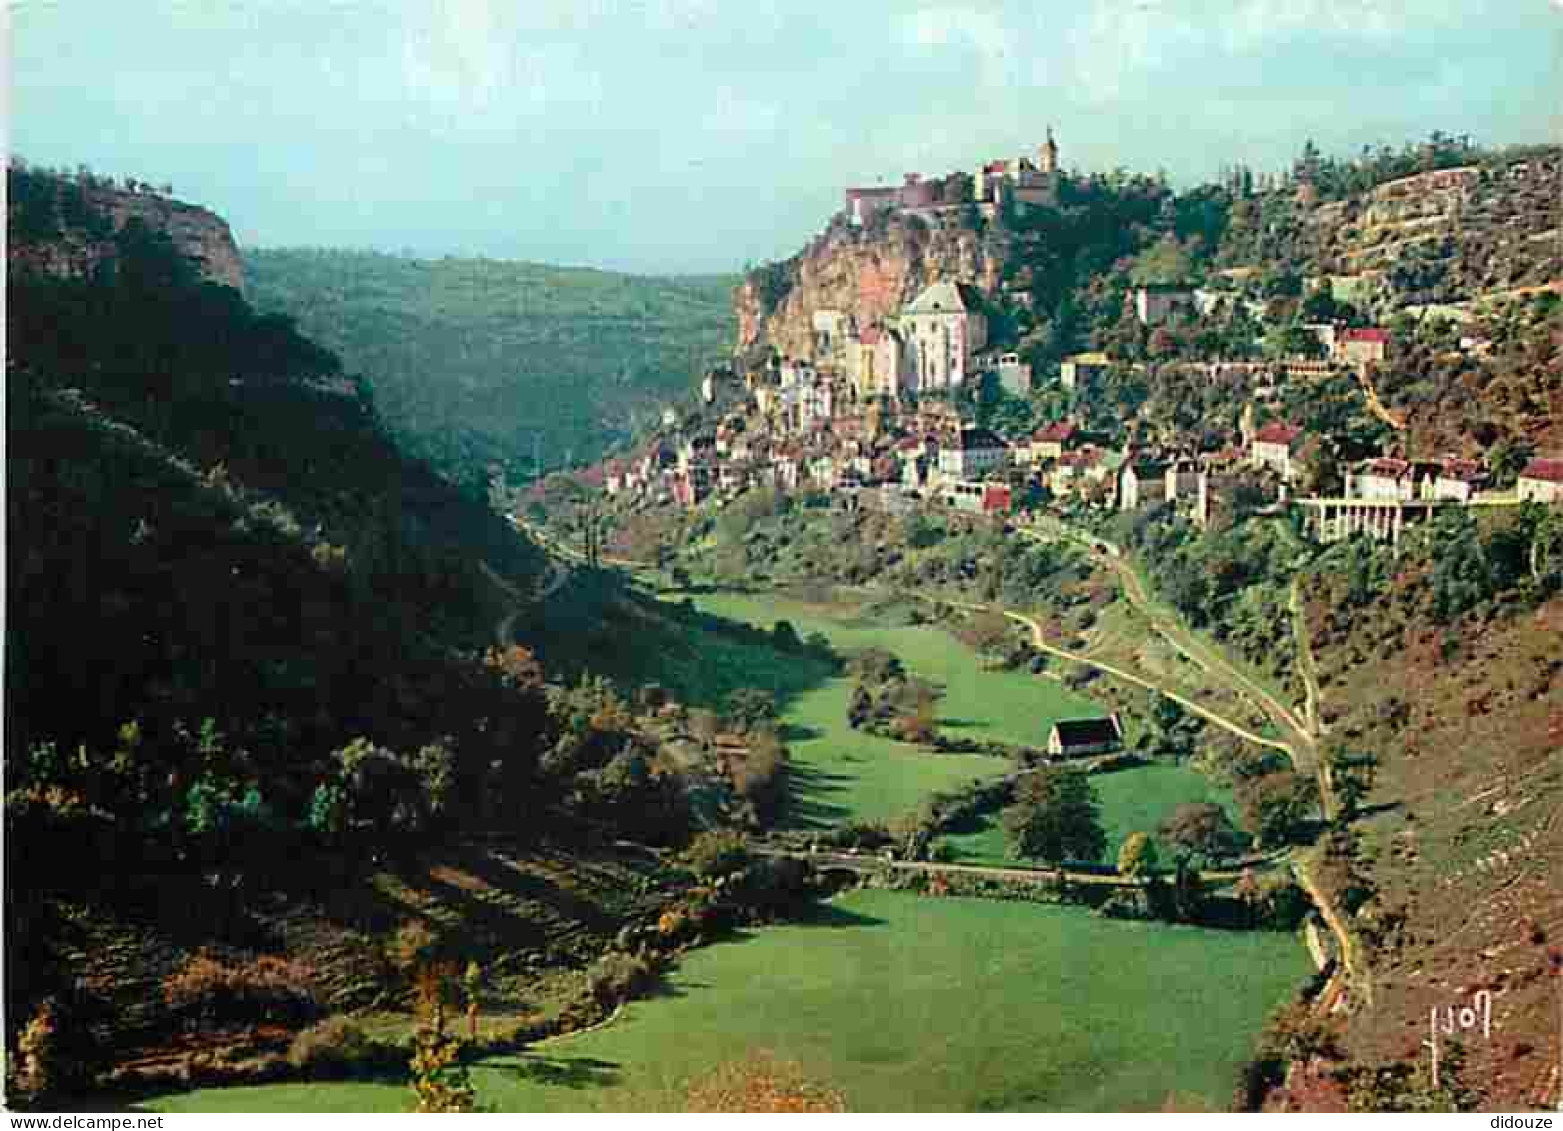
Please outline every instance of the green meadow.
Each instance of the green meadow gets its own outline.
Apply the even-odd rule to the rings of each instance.
[[[843,655],[876,646],[897,655],[910,671],[943,687],[940,725],[947,733],[1018,745],[1042,746],[1055,718],[1101,715],[1101,708],[1052,681],[1026,674],[985,669],[978,656],[940,629],[921,626],[887,626],[856,621],[851,607],[824,607],[770,595],[722,593],[699,596],[695,602],[703,612],[769,629],[784,618],[802,635],[823,634]],[[853,730],[846,722],[852,680],[837,676],[789,696],[783,683],[779,699],[792,759],[793,794],[787,820],[795,826],[812,827],[861,820],[886,820],[910,810],[930,794],[1006,772],[1012,765],[1007,759],[987,756],[931,754],[911,746]],[[766,688],[768,671],[756,670],[754,686]]]
[[[481,1103],[510,1111],[590,1111],[677,1110],[690,1082],[724,1063],[763,1051],[796,1062],[811,1079],[839,1088],[853,1111],[986,1110],[1156,1110],[1175,1095],[1180,1104],[1226,1108],[1240,1067],[1267,1012],[1288,997],[1307,970],[1306,953],[1291,935],[1215,931],[1103,920],[1080,909],[859,890],[834,900],[816,923],[769,928],[686,956],[661,995],[631,1005],[607,1028],[544,1043],[530,1054],[485,1062],[473,1072]],[[161,1098],[147,1106],[157,1111],[404,1111],[411,1093],[399,1085],[346,1083],[208,1090]]]
[[[1102,821],[1107,838],[1106,862],[1115,861],[1120,844],[1133,832],[1142,831],[1154,834],[1161,822],[1180,804],[1207,802],[1218,804],[1232,812],[1231,794],[1191,768],[1176,765],[1151,764],[1093,776],[1089,779],[1100,800]],[[977,818],[969,828],[939,838],[955,848],[954,862],[974,864],[1014,863],[1007,853],[1004,833],[996,813]]]

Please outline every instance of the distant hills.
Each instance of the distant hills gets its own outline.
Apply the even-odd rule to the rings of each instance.
[[[447,474],[470,482],[498,462],[518,480],[531,473],[534,454],[549,469],[593,460],[671,400],[687,394],[697,369],[729,351],[737,329],[731,299],[737,276],[658,277],[484,259],[425,260],[370,252],[323,249],[258,249],[244,252],[245,277],[251,299],[259,310],[290,314],[309,336],[339,353],[347,370],[370,380],[378,410],[403,449],[429,460]]]

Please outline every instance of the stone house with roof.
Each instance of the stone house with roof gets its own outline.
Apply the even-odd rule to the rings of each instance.
[[[1191,315],[1194,311],[1193,291],[1185,287],[1169,285],[1148,285],[1135,288],[1130,294],[1129,300],[1141,324],[1150,327],[1163,325],[1177,318]]]
[[[1351,364],[1363,364],[1381,362],[1386,359],[1391,335],[1385,329],[1371,328],[1345,328],[1339,331],[1335,341],[1331,356],[1336,360]]]
[[[1052,424],[1037,430],[1030,439],[1029,443],[1024,449],[1028,462],[1035,463],[1058,459],[1074,446],[1078,430],[1073,423],[1065,421]]]
[[[1254,434],[1250,446],[1250,461],[1255,466],[1275,471],[1285,481],[1290,482],[1296,473],[1294,458],[1301,444],[1304,434],[1302,428],[1285,422],[1273,422],[1262,427]]]
[[[1432,499],[1457,502],[1464,504],[1470,503],[1478,491],[1490,481],[1484,465],[1477,461],[1451,458],[1443,460],[1431,488]]]
[[[1439,473],[1438,465],[1424,462],[1418,463],[1394,457],[1382,457],[1362,462],[1346,476],[1346,497],[1375,501],[1398,502],[1410,502],[1431,498],[1433,493],[1433,484]]]
[[[867,328],[855,337],[849,338],[846,347],[846,375],[859,399],[878,397],[899,397],[905,383],[904,367],[908,356],[901,333],[892,327],[876,325]]]
[[[1112,752],[1122,748],[1123,734],[1118,717],[1115,713],[1105,718],[1069,719],[1058,719],[1050,729],[1047,745],[1048,754],[1056,758],[1072,758]]]
[[[974,287],[963,283],[939,282],[928,287],[904,309],[899,322],[905,345],[908,382],[916,394],[959,388],[967,382],[972,357],[987,344],[988,327],[986,317],[982,312],[982,297]]]
[[[1144,457],[1138,457],[1128,461],[1121,471],[1119,481],[1119,506],[1122,511],[1131,511],[1166,500],[1167,475],[1170,464],[1166,461]]]
[[[987,429],[968,428],[962,430],[958,438],[941,446],[938,453],[938,468],[942,477],[955,480],[979,480],[989,472],[1004,465],[1008,457],[1008,446],[1002,438]]]
[[[1065,358],[1060,366],[1060,380],[1064,388],[1073,391],[1108,369],[1113,362],[1105,352],[1096,351],[1075,354]]]
[[[1534,459],[1521,471],[1517,483],[1517,494],[1520,499],[1547,504],[1563,503],[1563,459],[1551,458]]]

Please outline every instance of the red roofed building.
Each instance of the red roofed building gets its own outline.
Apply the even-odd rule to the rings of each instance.
[[[1413,462],[1398,458],[1385,457],[1366,461],[1347,477],[1346,492],[1349,497],[1373,500],[1407,502],[1430,497],[1439,469],[1437,465]]]
[[[1077,430],[1072,423],[1060,422],[1038,430],[1031,438],[1029,449],[1029,458],[1033,462],[1059,458],[1072,446]]]
[[[1538,458],[1531,461],[1518,476],[1517,491],[1520,498],[1546,504],[1563,503],[1563,459]]]
[[[1485,468],[1480,462],[1450,457],[1444,460],[1432,485],[1433,499],[1467,503],[1471,501],[1477,490],[1486,484],[1489,479]]]
[[[1387,354],[1390,338],[1388,331],[1377,328],[1346,328],[1339,332],[1335,340],[1334,355],[1336,360],[1359,364],[1383,361]]]
[[[1293,460],[1303,438],[1303,431],[1300,427],[1280,422],[1273,422],[1261,428],[1253,437],[1250,447],[1250,459],[1255,466],[1270,468],[1279,474],[1284,481],[1290,481],[1295,475]]]

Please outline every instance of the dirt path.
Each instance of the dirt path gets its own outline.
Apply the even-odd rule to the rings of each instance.
[[[1304,890],[1335,938],[1340,949],[1342,962],[1349,987],[1359,994],[1364,1005],[1371,1006],[1373,1001],[1373,988],[1370,973],[1362,954],[1359,941],[1348,925],[1343,914],[1310,874],[1304,854],[1300,851],[1292,856],[1292,871],[1299,884]]]
[[[514,625],[526,605],[544,602],[569,582],[572,572],[569,566],[556,558],[550,557],[548,561],[548,571],[542,583],[530,598],[517,587],[499,574],[486,562],[480,562],[479,567],[487,579],[515,603],[496,623],[495,628],[496,645],[501,648],[508,648],[514,641]]]
[[[512,525],[550,553],[578,563],[584,563],[588,560],[584,554],[554,537],[541,528],[518,517],[511,515],[510,520]],[[629,572],[655,570],[655,564],[611,555],[599,555],[598,560],[599,565],[618,568]]]
[[[1114,572],[1128,602],[1148,619],[1151,630],[1189,657],[1200,668],[1242,698],[1252,701],[1282,732],[1296,735],[1296,741],[1286,742],[1262,738],[1164,688],[1152,688],[1238,735],[1287,753],[1297,771],[1313,775],[1317,761],[1311,735],[1306,725],[1285,705],[1179,623],[1157,612],[1139,577],[1117,545],[1061,527],[1061,535],[1091,547],[1095,557]],[[1154,686],[1141,677],[1126,677],[1143,686]],[[1038,540],[1046,540],[1037,532],[1021,531],[1026,536]],[[1081,658],[1069,653],[1062,653],[1076,660]],[[1118,669],[1112,669],[1114,674],[1125,675]],[[1106,671],[1109,667],[1092,662]]]
[[[1299,580],[1294,579],[1290,588],[1289,606],[1299,659],[1299,673],[1304,683],[1306,696],[1305,700],[1304,719],[1311,738],[1316,742],[1323,730],[1320,715],[1320,694],[1315,661],[1302,605]]]
[[[1359,366],[1355,368],[1358,381],[1363,389],[1368,410],[1372,415],[1396,431],[1404,431],[1407,426],[1406,421],[1392,412],[1384,405],[1368,372],[1366,366]]]
[[[1256,744],[1279,750],[1291,756],[1291,748],[1284,743],[1259,735],[1176,692],[1115,665],[1080,655],[1050,643],[1046,640],[1040,623],[1028,615],[1005,609],[998,609],[1005,617],[1026,627],[1031,632],[1033,645],[1040,651],[1098,670],[1132,684],[1164,696],[1216,726],[1238,737]],[[993,607],[962,602],[943,601],[943,603],[969,611],[994,612]]]

